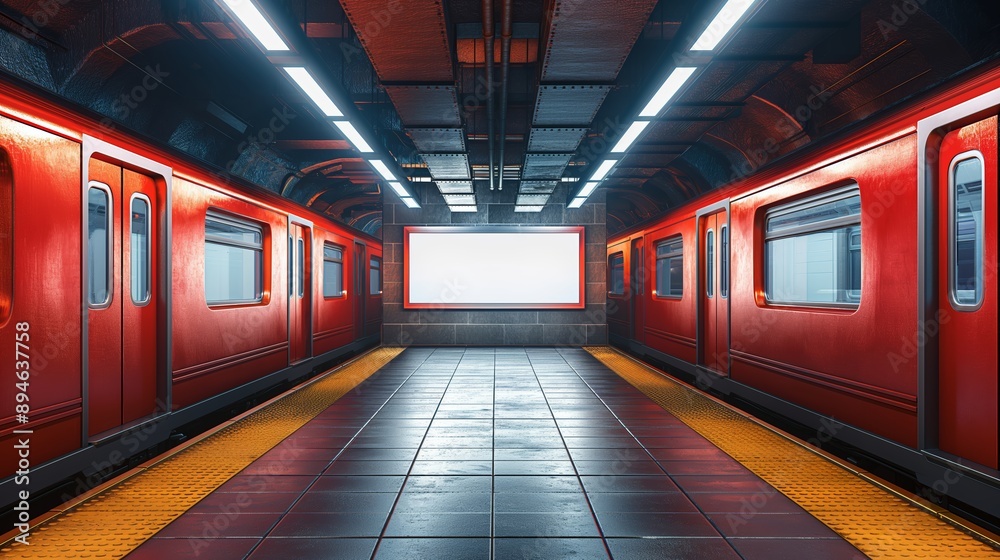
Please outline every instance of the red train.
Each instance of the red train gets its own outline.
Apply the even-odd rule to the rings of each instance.
[[[608,319],[611,342],[691,375],[699,385],[780,415],[816,431],[819,442],[834,438],[858,452],[899,469],[938,493],[1000,519],[997,323],[997,179],[1000,67],[953,81],[901,107],[662,216],[613,237],[608,243],[609,275]]]
[[[0,483],[4,507],[23,489],[35,492],[80,473],[91,474],[165,441],[175,429],[279,384],[304,376],[325,363],[380,342],[382,242],[333,222],[262,189],[223,180],[182,157],[101,127],[97,121],[71,112],[42,96],[0,81],[0,347]],[[31,441],[19,450],[14,445],[25,438]]]

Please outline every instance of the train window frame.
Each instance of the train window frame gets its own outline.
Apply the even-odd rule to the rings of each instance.
[[[14,190],[15,186],[13,166],[8,152],[0,147],[0,325],[4,325],[9,319],[13,311],[15,255],[13,237],[14,235]]]
[[[614,296],[624,296],[626,291],[625,286],[625,266],[624,251],[618,251],[608,256],[608,294]],[[621,287],[620,291],[616,291],[614,281],[616,268],[621,270]],[[612,261],[618,258],[620,266],[616,266]]]
[[[948,288],[950,304],[958,312],[974,312],[982,307],[985,297],[985,259],[986,165],[985,158],[980,150],[970,150],[956,155],[949,164],[948,209]],[[975,302],[961,301],[957,283],[959,266],[957,248],[959,242],[957,192],[957,178],[958,166],[967,161],[978,161],[981,180],[979,195],[980,219],[976,222],[975,237],[976,244],[975,265]]]
[[[836,188],[790,202],[779,203],[765,211],[763,227],[763,290],[765,303],[770,306],[856,311],[861,306],[863,287],[863,248],[864,238],[862,224],[864,212],[860,186],[855,180]],[[771,291],[771,259],[770,242],[785,239],[800,238],[819,233],[844,231],[846,240],[843,253],[847,255],[847,266],[842,269],[836,269],[837,259],[832,260],[835,266],[834,281],[843,283],[846,287],[842,290],[838,287],[833,292],[843,292],[846,300],[829,302],[773,298]],[[858,212],[844,216],[838,216],[803,224],[793,225],[771,232],[770,226],[772,219],[836,203],[854,198],[858,199]],[[860,283],[857,290],[852,289],[853,275],[853,255],[856,251],[860,257]],[[856,235],[861,237],[856,248],[851,245]]]
[[[705,263],[706,295],[708,299],[713,299],[715,294],[714,286],[715,280],[715,233],[713,229],[709,228],[706,232],[706,256]]]
[[[152,298],[152,228],[152,205],[149,197],[142,193],[132,193],[129,202],[129,221],[130,283],[129,290],[132,303],[137,307],[143,307],[149,304]],[[134,205],[137,200],[142,201],[145,205],[146,211],[144,267],[144,272],[146,280],[146,289],[145,298],[136,301],[135,282],[136,278],[135,253],[133,222],[135,210]]]
[[[347,291],[344,286],[344,256],[346,251],[344,247],[330,242],[324,242],[323,249],[323,295],[324,299],[342,299],[346,297]],[[326,286],[326,280],[329,273],[327,266],[328,263],[333,264],[339,264],[340,269],[339,282],[340,291],[335,295],[327,295]],[[340,253],[340,258],[327,257],[327,249],[336,251]]]
[[[720,226],[719,243],[719,251],[720,267],[719,274],[719,296],[723,299],[728,299],[729,295],[729,251],[729,227],[726,223]]]
[[[215,210],[210,208],[206,213],[205,218],[205,273],[206,277],[208,273],[207,260],[207,248],[210,243],[254,251],[256,257],[254,261],[255,283],[255,299],[239,299],[209,300],[208,295],[208,285],[207,278],[205,278],[205,299],[208,306],[212,308],[259,304],[263,303],[266,290],[265,281],[265,255],[264,250],[266,239],[266,231],[264,225],[251,220]],[[210,220],[259,234],[260,244],[239,242],[223,237],[209,234],[207,228]]]
[[[382,258],[378,256],[369,256],[369,296],[381,296],[383,292],[383,273]],[[372,281],[377,278],[378,282],[376,287],[376,282]],[[377,271],[377,276],[373,277],[374,272]]]
[[[114,196],[109,185],[96,181],[90,181],[88,185],[86,203],[88,207],[87,242],[87,263],[88,267],[87,288],[87,298],[88,308],[96,310],[107,309],[112,305],[114,297],[114,242]],[[92,256],[93,242],[91,231],[90,198],[92,191],[101,191],[105,196],[106,203],[105,222],[105,254],[106,258],[105,277],[105,298],[102,302],[92,299],[94,295],[93,274],[96,269]]]
[[[677,234],[657,241],[654,245],[656,249],[656,257],[654,265],[656,290],[653,295],[658,299],[681,300],[684,296],[684,239],[682,234]],[[671,261],[674,259],[680,259],[681,280],[679,294],[673,294],[673,286],[670,280],[669,269],[666,275],[666,279],[668,290],[668,294],[663,294],[660,289],[661,271],[660,260]],[[664,255],[659,254],[662,246],[679,244],[679,248]]]

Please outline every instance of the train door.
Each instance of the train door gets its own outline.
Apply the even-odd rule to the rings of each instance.
[[[356,240],[355,245],[353,264],[353,268],[354,284],[353,289],[355,304],[354,314],[355,320],[355,338],[358,339],[364,338],[365,334],[366,318],[366,301],[368,297],[367,272],[368,258],[365,244]]]
[[[158,318],[159,232],[159,203],[156,184],[152,178],[107,162],[91,158],[88,164],[88,184],[85,192],[87,264],[87,394],[88,436],[96,435],[153,414],[157,412],[159,323]]]
[[[365,337],[380,334],[381,326],[382,301],[384,276],[381,250],[373,247],[369,249],[368,260],[368,286],[365,311],[366,326],[365,331]]]
[[[698,335],[699,357],[699,365],[720,374],[729,374],[729,236],[728,207],[716,205],[702,210],[698,214],[698,265],[699,331]]]
[[[308,226],[292,222],[289,226],[289,252],[290,274],[289,303],[289,319],[290,363],[299,362],[311,356],[312,295],[311,252],[311,232]]]
[[[997,307],[997,177],[998,153],[997,134],[998,120],[995,116],[946,133],[941,141],[937,180],[938,244],[938,322],[940,330],[938,342],[938,446],[942,451],[993,469],[998,468],[998,394]]]
[[[646,287],[645,260],[645,250],[644,241],[642,237],[631,240],[630,263],[630,284],[631,292],[629,300],[631,309],[631,339],[640,344],[644,344],[645,322],[645,314],[644,295]]]

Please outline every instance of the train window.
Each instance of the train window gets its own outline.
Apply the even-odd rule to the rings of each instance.
[[[624,256],[622,252],[613,254],[609,257],[608,268],[610,277],[609,288],[610,295],[625,295]]]
[[[150,280],[151,273],[150,252],[151,227],[150,216],[150,203],[144,196],[137,194],[132,197],[130,224],[130,265],[131,297],[134,304],[139,305],[147,304],[150,300],[151,295]]]
[[[4,324],[9,317],[12,309],[13,293],[13,272],[14,268],[13,237],[13,175],[9,157],[6,151],[0,149],[0,325]]]
[[[382,292],[381,259],[379,257],[372,257],[370,260],[370,295],[380,295]]]
[[[719,287],[720,297],[727,298],[729,289],[729,246],[728,227],[724,225],[720,227],[720,270]]]
[[[95,182],[91,182],[88,193],[88,303],[91,308],[103,308],[110,305],[112,294],[110,281],[113,276],[112,269],[112,223],[111,194],[108,186]]]
[[[344,296],[343,289],[343,249],[329,244],[324,244],[324,251],[323,278],[323,295],[327,298],[338,298]]]
[[[206,301],[211,305],[241,303],[254,303],[263,301],[263,231],[261,227],[247,222],[210,212],[206,217],[205,286]]]
[[[952,164],[950,186],[950,291],[953,306],[957,309],[975,310],[983,303],[984,218],[983,214],[984,200],[984,166],[981,154],[974,152],[959,155]]]
[[[304,239],[298,238],[296,246],[296,257],[298,265],[297,268],[297,294],[299,298],[304,297],[305,289],[305,254]]]
[[[659,243],[656,248],[656,293],[657,297],[674,298],[680,298],[683,294],[683,240],[678,236]]]
[[[861,218],[861,200],[859,188],[855,185],[789,205],[779,207],[767,213],[765,243],[765,292],[768,303],[856,308],[861,300],[862,245]]]
[[[714,295],[714,230],[708,230],[706,236],[706,293],[708,298],[712,298]]]

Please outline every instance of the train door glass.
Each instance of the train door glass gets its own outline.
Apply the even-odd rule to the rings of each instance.
[[[367,268],[368,260],[365,243],[355,242],[355,247],[353,263],[354,271],[355,317],[355,330],[357,338],[364,338],[366,316],[365,307],[368,291],[367,281],[368,275]]]
[[[700,277],[698,295],[700,300],[699,364],[718,373],[727,374],[729,366],[728,346],[729,342],[728,329],[729,309],[728,291],[729,257],[728,221],[726,210],[702,215],[698,218],[700,242],[699,244],[698,267]]]
[[[289,315],[290,363],[295,363],[310,357],[312,308],[311,255],[311,237],[309,228],[293,222],[289,229],[290,236],[289,240],[290,250],[289,254],[290,264]]]
[[[157,413],[158,319],[157,290],[157,195],[155,181],[150,177],[98,160],[89,162],[89,184],[85,199],[87,207],[88,315],[88,359],[87,396],[88,435],[92,436]]]
[[[996,341],[998,284],[996,275],[997,251],[997,116],[949,132],[941,142],[938,176],[938,318],[940,332],[938,340],[938,447],[942,451],[993,469],[998,469],[998,432],[1000,428],[998,357]]]
[[[631,308],[632,326],[631,338],[640,344],[644,344],[645,323],[644,306],[644,295],[646,286],[644,242],[642,238],[632,240],[632,246],[630,254],[630,294],[628,294]]]

